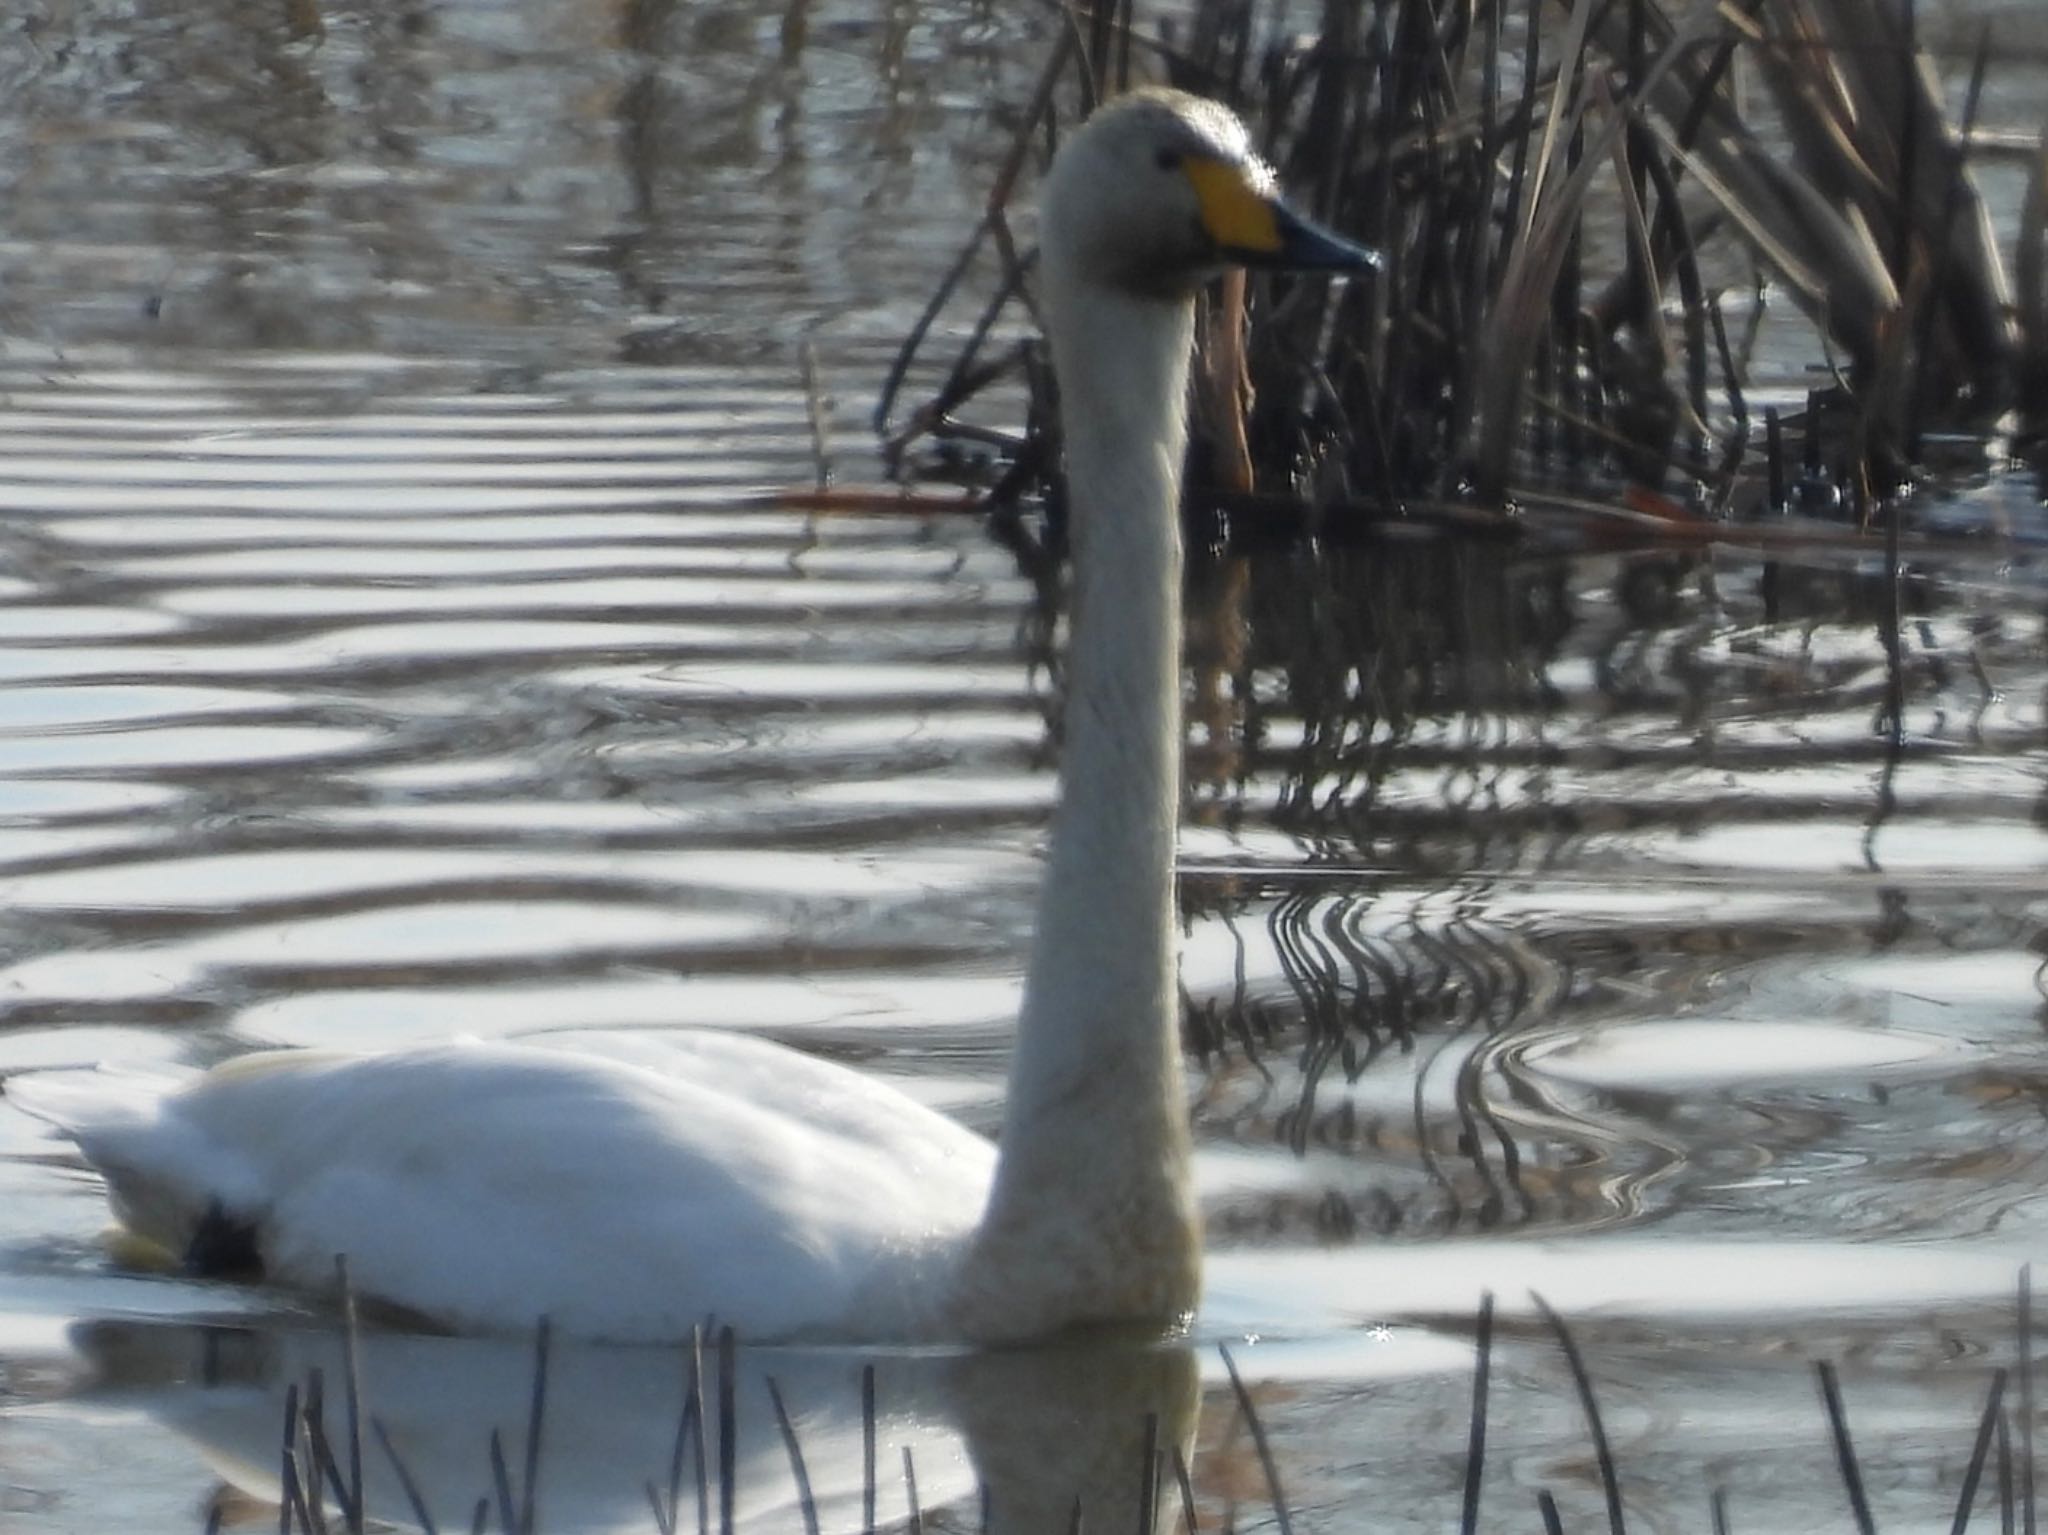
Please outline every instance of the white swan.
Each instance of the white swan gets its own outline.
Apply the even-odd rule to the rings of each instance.
[[[848,1069],[752,1038],[711,1034],[579,1038],[573,1043],[461,1043],[365,1056],[273,1051],[236,1060],[174,1087],[105,1074],[81,1083],[16,1079],[9,1095],[69,1133],[105,1177],[114,1211],[131,1230],[203,1270],[247,1269],[294,1288],[330,1288],[342,1253],[358,1292],[462,1331],[525,1330],[545,1313],[567,1334],[618,1340],[675,1339],[711,1315],[754,1338],[1015,1340],[1091,1323],[1179,1326],[1198,1300],[1200,1255],[1176,1025],[1172,870],[1180,768],[1178,483],[1195,290],[1225,260],[1348,268],[1370,257],[1285,213],[1238,120],[1213,102],[1148,90],[1109,105],[1070,139],[1047,176],[1042,206],[1043,293],[1059,379],[1073,503],[1075,611],[1062,783],[1009,1084],[1001,1151],[943,1116]]]

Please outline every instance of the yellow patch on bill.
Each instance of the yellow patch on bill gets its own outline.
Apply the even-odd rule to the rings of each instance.
[[[1283,241],[1270,194],[1249,175],[1244,166],[1216,159],[1192,157],[1184,161],[1184,171],[1195,188],[1204,227],[1222,249],[1256,253],[1278,253]]]

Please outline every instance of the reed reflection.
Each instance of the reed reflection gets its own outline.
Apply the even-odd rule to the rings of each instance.
[[[1130,1531],[1149,1513],[1164,1530],[1195,1435],[1199,1382],[1192,1350],[1100,1339],[1020,1351],[866,1354],[835,1348],[636,1349],[555,1343],[546,1349],[539,1441],[532,1441],[537,1359],[533,1342],[366,1331],[355,1336],[364,1507],[370,1519],[404,1527],[469,1528],[477,1510],[512,1510],[523,1527],[563,1532],[712,1527],[785,1531],[804,1527],[808,1503],[822,1533],[894,1527],[959,1506],[959,1523],[1022,1535],[1075,1526]],[[238,1328],[95,1321],[72,1331],[97,1373],[91,1395],[137,1405],[190,1442],[228,1487],[273,1504],[296,1496],[346,1506],[351,1470],[348,1336],[333,1327]],[[321,1423],[332,1472],[312,1470],[313,1419]],[[286,1425],[300,1460],[285,1471]]]
[[[2010,821],[2039,735],[2031,673],[2042,627],[2024,589],[1987,603],[1987,572],[1967,558],[1917,567],[1903,582],[1828,549],[1588,551],[1441,536],[1318,545],[1242,529],[1190,565],[1190,829],[1183,848],[1182,907],[1190,929],[1184,1037],[1208,1070],[1198,1114],[1204,1134],[1238,1145],[1278,1142],[1317,1169],[1313,1177],[1231,1193],[1211,1213],[1219,1241],[1625,1224],[1719,1195],[1709,1161],[1762,1166],[1862,1117],[1863,1084],[1834,1077],[1805,1089],[1845,1103],[1821,1121],[1783,1111],[1772,1087],[1722,1084],[1704,1108],[1666,1089],[1657,1066],[1643,1086],[1563,1082],[1549,1070],[1562,1040],[1710,1015],[1738,1030],[1781,1017],[1867,1030],[1894,1005],[1875,983],[1812,994],[1811,974],[1859,976],[1875,954],[1980,954],[1990,967],[2028,939],[2007,898],[1981,889],[1989,846],[1973,832]],[[1760,1085],[1787,1071],[1795,1030],[1782,1051],[1753,1048],[1748,1074]],[[1882,883],[1841,884],[1851,868]]]

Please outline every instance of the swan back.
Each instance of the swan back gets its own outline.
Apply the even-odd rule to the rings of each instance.
[[[985,1140],[870,1076],[751,1037],[694,1031],[645,1040],[599,1033],[535,1043],[462,1042],[364,1057],[323,1051],[262,1052],[151,1091],[114,1076],[27,1084],[9,1096],[67,1131],[108,1179],[110,1198],[127,1228],[188,1263],[201,1235],[222,1232],[264,1278],[306,1290],[330,1289],[341,1254],[360,1293],[464,1331],[521,1331],[545,1314],[571,1336],[619,1341],[675,1340],[713,1315],[753,1337],[901,1338],[946,1332],[940,1289],[982,1209],[994,1154]]]

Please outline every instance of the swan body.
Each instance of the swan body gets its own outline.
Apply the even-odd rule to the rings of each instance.
[[[1198,1300],[1200,1249],[1177,1034],[1172,866],[1180,768],[1178,484],[1195,291],[1223,262],[1361,266],[1368,255],[1287,215],[1237,119],[1213,102],[1148,90],[1107,106],[1069,140],[1048,174],[1042,206],[1042,273],[1069,459],[1075,581],[1065,756],[998,1153],[987,1141],[888,1086],[775,1044],[733,1035],[578,1036],[556,1043],[459,1043],[365,1056],[266,1051],[174,1085],[103,1075],[78,1083],[16,1079],[8,1095],[67,1131],[105,1176],[115,1214],[134,1231],[198,1267],[240,1265],[295,1288],[331,1288],[340,1254],[359,1293],[457,1330],[520,1331],[544,1314],[569,1334],[603,1339],[676,1339],[711,1317],[753,1338],[1012,1340],[1090,1324],[1182,1325]]]
[[[762,1338],[849,1332],[882,1337],[929,1336],[943,1319],[928,1312],[938,1265],[979,1219],[995,1154],[990,1142],[890,1087],[842,1066],[743,1035],[681,1030],[656,1037],[594,1034],[534,1043],[461,1042],[357,1056],[324,1051],[268,1051],[236,1059],[167,1094],[161,1081],[115,1077],[11,1084],[29,1108],[68,1124],[87,1158],[105,1175],[114,1212],[129,1231],[182,1256],[207,1226],[217,1254],[247,1221],[263,1276],[306,1290],[333,1286],[336,1254],[347,1254],[352,1287],[444,1326],[471,1332],[527,1327],[545,1313],[568,1336],[674,1340],[714,1317]]]

